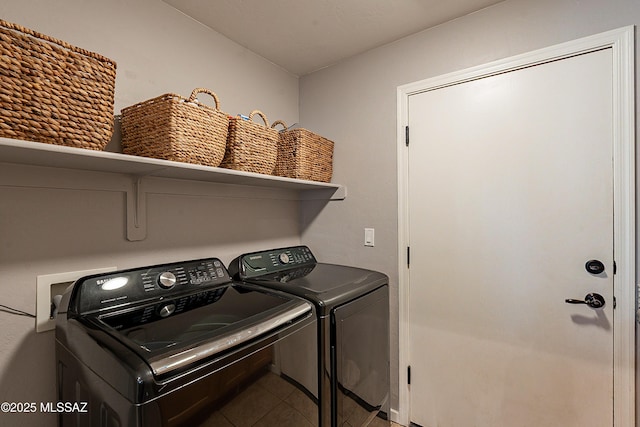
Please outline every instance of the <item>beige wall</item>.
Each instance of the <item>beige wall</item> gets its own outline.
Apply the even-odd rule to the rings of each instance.
[[[332,262],[346,262],[383,271],[391,276],[392,348],[397,348],[398,312],[397,290],[398,274],[397,238],[396,91],[398,86],[620,27],[640,24],[640,3],[636,0],[510,0],[349,59],[337,65],[300,78],[300,119],[303,126],[317,131],[336,141],[334,172],[334,180],[348,186],[348,197],[344,202],[327,206],[320,215],[315,215],[317,207],[312,204],[304,207],[302,214],[309,225],[303,232],[302,240],[316,251],[319,258]],[[392,407],[397,407],[397,353],[392,351]],[[364,227],[374,227],[376,231],[376,247],[363,247]]]
[[[91,191],[92,183],[105,180],[101,174],[26,167],[9,167],[0,165],[0,304],[35,313],[36,276],[115,265],[120,268],[211,256],[218,256],[226,263],[243,251],[300,244],[299,205],[290,194],[275,194],[275,199],[264,198],[262,193],[245,192],[242,196],[216,196],[215,186],[208,186],[207,197],[154,194],[148,196],[148,236],[143,242],[126,241],[125,194],[121,191]],[[220,97],[222,110],[230,114],[247,113],[256,108],[263,110],[271,121],[279,118],[291,123],[298,122],[298,78],[189,18],[159,0],[3,0],[0,4],[0,17],[103,55],[117,61],[115,112],[129,105],[168,92],[188,95],[193,88],[201,86],[214,90]],[[55,402],[54,332],[36,334],[34,319],[12,315],[0,310],[0,402]],[[0,413],[0,425],[53,426],[56,421],[54,414],[25,414],[9,415]],[[64,173],[75,181],[84,183],[86,190],[46,189],[20,186],[31,179],[44,185]],[[184,188],[192,193],[199,184],[183,182]],[[127,180],[124,176],[112,175],[113,182]]]
[[[298,120],[298,78],[188,17],[160,0],[60,0],[55,2],[46,0],[5,0],[0,3],[0,17],[108,57],[117,62],[115,109],[117,113],[124,107],[167,92],[189,95],[192,89],[202,86],[213,90],[221,98],[221,109],[229,114],[248,113],[254,109],[261,109],[272,122],[277,118],[293,123]]]
[[[0,16],[109,57],[117,61],[116,111],[131,104],[167,92],[187,94],[196,86],[206,86],[219,93],[224,111],[235,114],[260,107],[272,121],[277,118],[297,122],[336,141],[333,181],[347,185],[349,197],[343,202],[306,202],[300,212],[296,202],[251,198],[214,198],[196,199],[186,196],[151,196],[149,202],[149,237],[143,242],[128,242],[124,237],[124,197],[123,193],[40,189],[0,186],[0,303],[31,312],[35,311],[35,279],[36,275],[113,265],[123,267],[217,254],[226,262],[243,250],[300,242],[310,245],[321,260],[374,268],[390,275],[392,288],[392,343],[397,346],[397,275],[396,86],[626,25],[640,24],[640,3],[636,0],[511,0],[353,58],[310,75],[298,79],[157,0],[27,0],[5,0],[0,3]],[[53,333],[35,334],[33,320],[0,312],[0,401],[52,401],[55,397]],[[54,425],[54,417],[39,414],[10,417],[0,414],[0,425],[18,421],[23,425]],[[364,227],[376,228],[376,248],[363,247]],[[397,353],[392,351],[393,407],[397,402]],[[23,169],[14,176],[36,173],[43,179],[57,171]],[[208,226],[211,222],[224,225],[221,230]],[[259,208],[261,222],[250,211]],[[80,174],[90,184],[92,174]]]

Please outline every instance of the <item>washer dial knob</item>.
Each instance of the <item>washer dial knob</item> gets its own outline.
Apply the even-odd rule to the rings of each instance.
[[[290,262],[290,258],[287,253],[282,252],[284,253],[279,254],[278,258],[281,263],[283,264],[287,264]]]
[[[168,289],[174,286],[177,280],[176,276],[173,273],[169,272],[162,272],[158,278],[158,282],[159,286],[165,289]]]
[[[176,307],[174,303],[169,303],[161,307],[158,313],[162,318],[165,318],[169,316],[175,312]]]

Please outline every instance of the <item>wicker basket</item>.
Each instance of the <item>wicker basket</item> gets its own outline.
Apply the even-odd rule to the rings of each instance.
[[[167,94],[133,105],[122,110],[122,141],[123,153],[128,154],[203,165],[217,167],[222,160],[225,152],[229,121],[228,115],[219,109],[219,100],[216,94],[208,89],[195,88],[188,99],[175,94]],[[211,94],[215,102],[215,109],[196,102],[196,98],[199,93]]]
[[[238,117],[231,117],[229,123],[229,134],[225,156],[221,166],[226,168],[248,172],[252,172],[264,174],[272,174],[276,163],[277,149],[279,134],[277,130],[268,127],[268,120],[262,111],[255,110],[250,113],[249,120]],[[264,125],[257,123],[252,120],[257,113],[264,121]]]
[[[333,167],[333,154],[334,142],[303,128],[288,130],[286,124],[281,121],[275,121],[271,127],[281,124],[285,129],[279,132],[279,137],[277,160],[274,175],[285,177],[323,182],[331,182]]]
[[[108,58],[0,19],[0,136],[10,138],[98,150],[102,150],[110,140],[113,133],[114,119],[113,111],[116,64]]]

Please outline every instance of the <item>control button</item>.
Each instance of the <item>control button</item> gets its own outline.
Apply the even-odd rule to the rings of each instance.
[[[177,280],[175,275],[173,273],[169,272],[162,272],[158,278],[158,282],[159,286],[163,288],[168,289],[174,286]]]
[[[285,253],[281,253],[278,257],[279,261],[283,264],[286,264],[290,262],[290,260],[289,256]]]
[[[176,307],[174,303],[169,303],[167,304],[162,306],[159,311],[159,315],[164,318],[168,317],[169,316],[175,312]]]

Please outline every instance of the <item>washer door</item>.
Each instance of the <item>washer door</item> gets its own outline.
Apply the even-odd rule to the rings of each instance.
[[[190,294],[128,310],[100,316],[99,321],[110,334],[132,349],[145,360],[158,380],[177,375],[195,365],[276,330],[295,320],[310,315],[313,306],[306,302],[267,292],[234,285],[228,285],[211,290]]]

